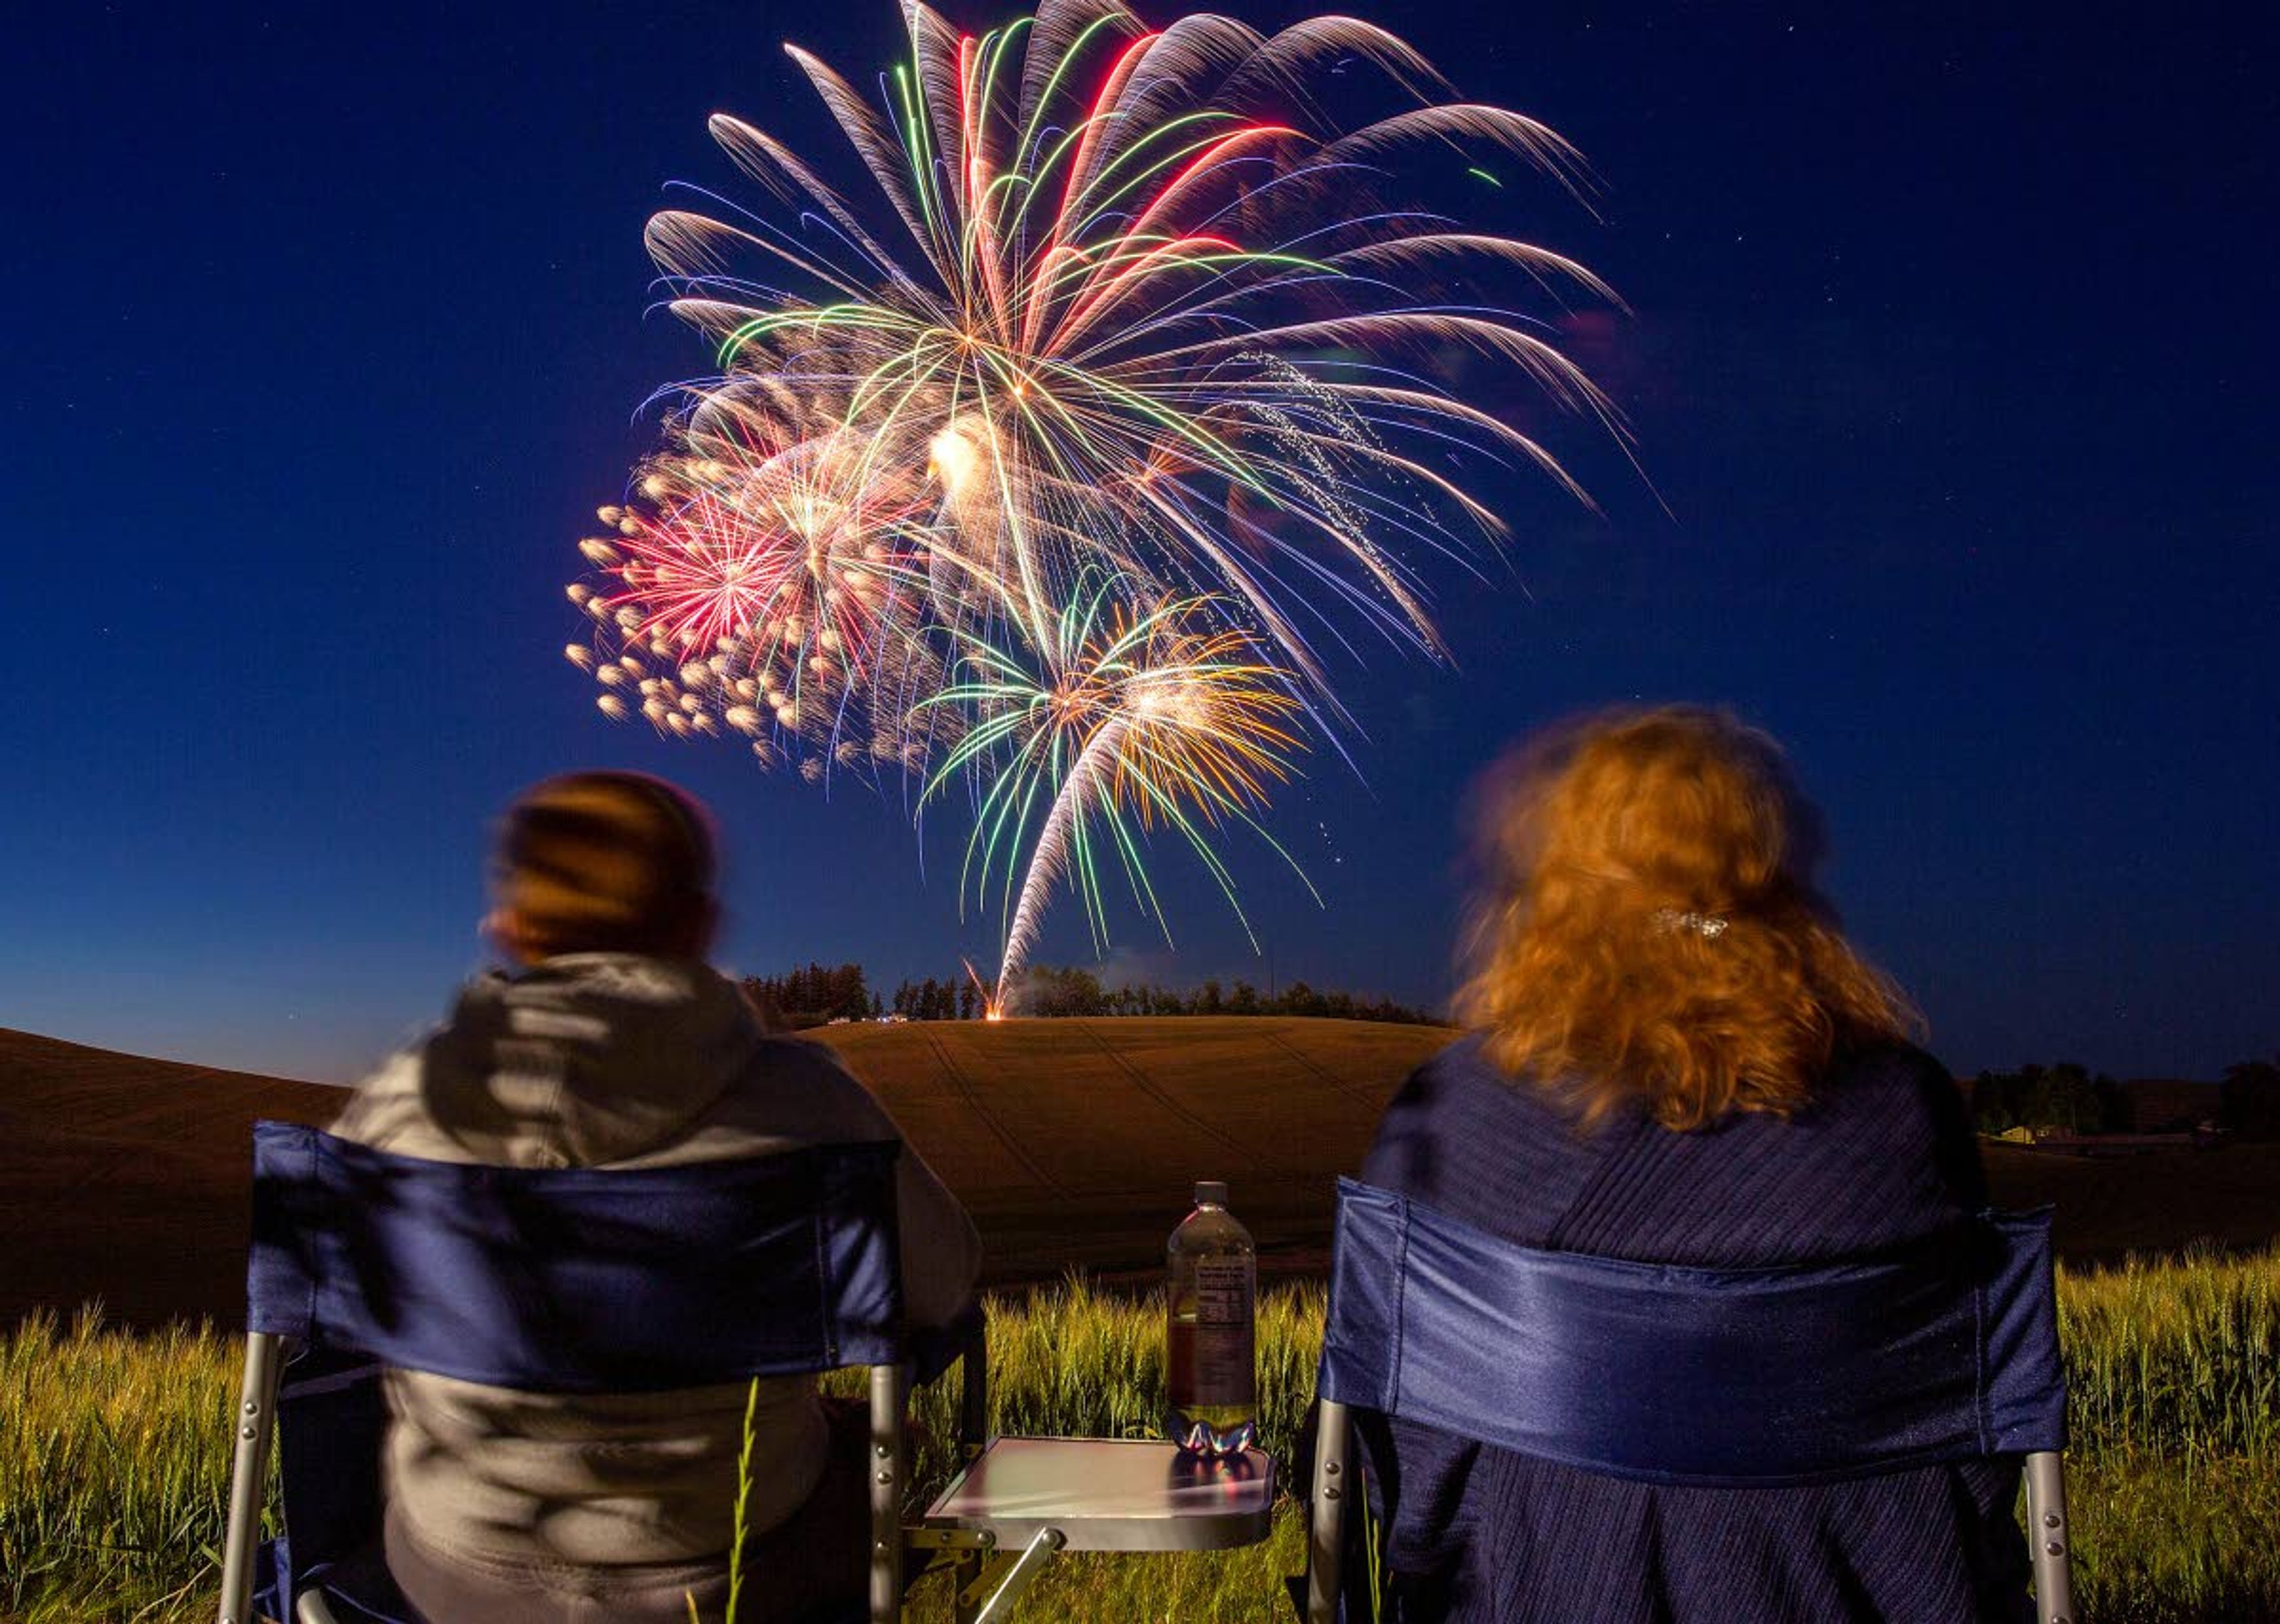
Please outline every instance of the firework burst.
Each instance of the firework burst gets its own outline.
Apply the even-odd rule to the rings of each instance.
[[[637,470],[635,501],[601,514],[620,534],[582,543],[604,584],[582,587],[582,605],[603,627],[602,641],[635,651],[642,713],[662,730],[717,732],[721,723],[751,735],[764,763],[789,751],[814,776],[828,764],[876,759],[915,766],[924,757],[910,724],[920,701],[940,688],[942,664],[923,634],[936,503],[905,460],[881,457],[881,441],[849,424],[842,404],[802,395],[767,379],[705,393],[676,429],[674,447]],[[668,666],[652,677],[638,669],[642,650]],[[596,675],[608,684],[612,666],[596,662]],[[951,719],[928,718],[936,732]]]
[[[1334,657],[1374,637],[1437,658],[1425,566],[1494,548],[1503,527],[1460,478],[1468,468],[1519,463],[1582,495],[1537,440],[1455,390],[1455,363],[1487,359],[1564,407],[1617,426],[1598,390],[1549,343],[1544,320],[1471,288],[1614,298],[1573,260],[1407,201],[1514,158],[1575,187],[1582,167],[1564,141],[1520,113],[1454,100],[1432,67],[1393,35],[1352,18],[1311,19],[1271,35],[1211,14],[1152,29],[1116,0],[1044,0],[1034,16],[974,37],[920,4],[905,5],[911,53],[870,99],[814,56],[788,45],[854,151],[869,185],[847,193],[764,130],[716,115],[715,140],[782,208],[746,212],[720,198],[656,215],[647,235],[671,307],[712,340],[719,373],[684,387],[666,446],[586,550],[602,576],[571,591],[602,631],[569,654],[597,677],[602,709],[681,735],[737,727],[811,777],[865,760],[919,776],[921,807],[962,786],[974,814],[962,894],[996,892],[1006,934],[998,989],[1027,958],[1051,895],[1067,882],[1105,941],[1104,872],[1121,871],[1144,912],[1165,924],[1142,856],[1152,834],[1176,834],[1235,900],[1217,839],[1256,818],[1310,735],[1340,730]]]
[[[1566,474],[1535,440],[1450,393],[1428,370],[1447,351],[1470,349],[1515,366],[1565,404],[1604,411],[1600,396],[1526,315],[1494,305],[1421,301],[1410,293],[1496,264],[1610,297],[1589,272],[1546,249],[1461,229],[1433,211],[1367,202],[1384,166],[1421,149],[1445,165],[1487,148],[1573,173],[1575,156],[1555,135],[1514,112],[1429,99],[1444,87],[1429,65],[1387,33],[1351,19],[1313,19],[1269,37],[1229,19],[1200,14],[1153,31],[1113,0],[1047,0],[1036,15],[975,39],[920,4],[906,7],[913,59],[891,76],[883,115],[817,58],[790,48],[867,168],[890,223],[873,233],[862,208],[766,133],[723,115],[711,127],[736,164],[823,226],[795,235],[764,221],[673,210],[651,220],[649,240],[681,313],[713,336],[731,374],[801,375],[855,358],[835,381],[874,432],[954,442],[954,457],[934,458],[951,507],[990,511],[969,560],[1016,588],[1005,604],[1038,637],[1104,548],[1136,582],[1228,598],[1311,681],[1324,675],[1308,635],[1347,611],[1413,649],[1438,649],[1407,551],[1468,553],[1500,532],[1496,517],[1439,470],[1452,444]],[[1345,128],[1326,113],[1334,72],[1352,83],[1369,68],[1398,109]],[[1271,545],[1241,510],[1276,516]]]
[[[1281,854],[1255,819],[1274,784],[1287,781],[1305,742],[1298,729],[1305,704],[1249,634],[1228,627],[1213,600],[1186,597],[1136,609],[1128,582],[1111,577],[1081,588],[1033,662],[987,641],[970,639],[946,687],[932,702],[972,720],[927,787],[930,796],[966,778],[981,787],[960,887],[986,894],[995,878],[1008,925],[998,981],[998,1004],[1025,965],[1051,893],[1066,878],[1082,897],[1098,945],[1107,931],[1100,875],[1106,862],[1120,865],[1135,897],[1171,938],[1144,858],[1151,833],[1175,833],[1205,865],[1241,919],[1231,876],[1216,850],[1216,837],[1228,824],[1244,825]]]

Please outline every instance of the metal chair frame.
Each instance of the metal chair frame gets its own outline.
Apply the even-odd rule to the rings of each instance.
[[[1360,1479],[1352,1412],[1346,1404],[1325,1398],[1318,1401],[1317,1440],[1309,1489],[1305,1601],[1305,1624],[1338,1624],[1347,1506],[1366,1490]],[[2022,1456],[2033,1582],[2037,1624],[2075,1624],[2070,1563],[2071,1536],[2061,1456],[2055,1451],[2037,1451]]]
[[[983,1519],[934,1513],[908,1525],[901,1520],[911,1473],[904,1431],[910,1378],[902,1366],[868,1366],[870,1458],[867,1466],[871,1543],[867,1617],[870,1624],[898,1624],[906,1615],[903,1599],[908,1577],[943,1565],[951,1568],[955,1624],[991,1624],[1006,1617],[1056,1552],[1067,1548],[1100,1548],[1102,1530],[1069,1519],[1030,1529],[1019,1545],[1000,1550],[1000,1530]],[[233,1464],[229,1516],[224,1541],[220,1624],[253,1624],[250,1602],[266,1471],[288,1339],[258,1332],[249,1335]],[[985,1440],[988,1397],[986,1340],[978,1319],[957,1361],[964,1374],[958,1433],[966,1466],[936,1501],[937,1508],[952,1499],[967,1474],[998,1440]],[[1259,1489],[1256,1515],[1217,1519],[1175,1543],[1181,1549],[1215,1549],[1263,1539],[1269,1530],[1273,1479],[1270,1461]],[[310,1589],[295,1598],[297,1624],[336,1624],[320,1589]],[[1173,1445],[1129,1446],[1159,1450],[1168,1458]]]
[[[951,1552],[963,1589],[973,1582],[994,1539],[987,1535],[964,1540],[944,1539],[901,1520],[911,1467],[903,1435],[911,1381],[903,1366],[867,1366],[870,1458],[867,1471],[871,1535],[867,1612],[868,1624],[900,1624],[907,1557]],[[251,1600],[270,1450],[283,1369],[291,1351],[289,1339],[270,1333],[248,1335],[233,1459],[229,1510],[223,1543],[220,1624],[254,1624]],[[978,1319],[956,1362],[965,1373],[959,1434],[967,1459],[980,1455],[987,1412],[986,1341]],[[333,1624],[334,1616],[319,1589],[297,1596],[294,1609],[300,1624]]]
[[[221,1551],[220,1624],[253,1624],[253,1592],[271,1457],[286,1368],[295,1346],[292,1336],[274,1331],[248,1332],[239,1404],[233,1416],[234,1439],[229,1507]],[[859,1366],[868,1371],[868,1457],[866,1462],[871,1540],[867,1612],[868,1624],[895,1624],[900,1620],[909,1538],[901,1519],[911,1469],[903,1434],[913,1370],[907,1348],[896,1348],[901,1362]],[[983,1319],[977,1308],[953,1331],[958,1343],[935,1350],[966,1372],[959,1431],[968,1460],[981,1455],[987,1412],[987,1355]],[[329,1624],[332,1613],[320,1586],[290,1597],[290,1609],[301,1624]],[[954,1551],[952,1559],[978,1566],[978,1555]],[[269,1127],[257,1126],[257,1146]]]
[[[992,1624],[1006,1616],[1058,1550],[1215,1550],[1263,1540],[1271,1530],[1275,1463],[1260,1451],[1250,1451],[1239,1477],[1245,1492],[1229,1497],[1207,1471],[1182,1466],[1172,1443],[987,1437],[988,1361],[982,1316],[971,1314],[951,1360],[964,1369],[958,1429],[961,1467],[923,1518],[904,1522],[912,1469],[904,1432],[913,1367],[907,1362],[869,1364],[867,1477],[870,1532],[866,1617],[869,1624],[897,1624],[905,1615],[905,1591],[913,1570],[950,1569],[957,1624]],[[252,1600],[270,1459],[292,1336],[275,1331],[249,1332],[235,1431],[229,1512],[223,1544],[220,1624],[253,1624]],[[333,1612],[320,1585],[289,1598],[297,1624],[331,1624]],[[1121,1497],[1095,1484],[1104,1462],[1123,1474]],[[992,1482],[1013,1479],[1011,1489],[995,1490]]]
[[[1348,1502],[1364,1490],[1358,1485],[1349,1407],[1334,1400],[1319,1403],[1317,1444],[1310,1485],[1306,1566],[1306,1624],[1339,1624],[1338,1602],[1343,1577],[1344,1520]],[[2071,1589],[2070,1531],[2061,1458],[2056,1451],[2037,1451],[2023,1456],[2023,1474],[2037,1624],[2076,1624]]]

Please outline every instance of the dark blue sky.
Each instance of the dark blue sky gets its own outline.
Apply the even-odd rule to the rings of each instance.
[[[1322,754],[1272,820],[1324,894],[1320,912],[1261,847],[1229,849],[1276,977],[1437,1001],[1447,989],[1463,787],[1512,736],[1575,707],[1641,698],[1727,703],[1787,741],[1834,831],[1831,889],[1856,936],[1915,992],[1957,1069],[2071,1058],[2121,1074],[2200,1074],[2280,1047],[2280,762],[2272,274],[2274,42],[2213,21],[2224,10],[1982,6],[1355,6],[1408,36],[1474,96],[1541,116],[1583,148],[1607,187],[1598,221],[1548,188],[1516,189],[1498,224],[1591,263],[1636,309],[1578,323],[1568,341],[1629,410],[1657,501],[1607,443],[1575,424],[1555,439],[1607,510],[1594,519],[1527,488],[1504,492],[1520,534],[1492,591],[1444,571],[1439,612],[1460,671],[1383,658],[1347,672],[1360,776]],[[859,958],[888,982],[993,957],[991,930],[958,917],[956,827],[914,841],[900,804],[758,774],[734,745],[671,745],[599,718],[589,682],[561,661],[576,540],[654,435],[637,403],[705,363],[700,343],[648,304],[641,226],[674,178],[743,192],[703,120],[733,110],[843,174],[843,156],[777,43],[796,37],[867,85],[896,49],[892,5],[435,6],[48,6],[14,24],[7,191],[5,424],[13,696],[0,720],[0,1025],[211,1063],[345,1079],[435,1012],[474,963],[485,822],[523,782],[577,764],[634,765],[686,781],[720,811],[729,843],[732,966]],[[1166,850],[1178,956],[1126,911],[1118,953],[1168,981],[1268,973],[1187,861]],[[1075,908],[1060,908],[1042,958],[1088,952]],[[1264,25],[1302,13],[1247,1],[1227,8]]]

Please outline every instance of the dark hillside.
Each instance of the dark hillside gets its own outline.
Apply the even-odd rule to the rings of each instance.
[[[1322,1270],[1334,1176],[1356,1166],[1385,1100],[1410,1070],[1450,1039],[1445,1029],[1296,1018],[1185,1017],[857,1025],[818,1032],[872,1087],[977,1218],[996,1284],[1052,1278],[1075,1266],[1130,1279],[1152,1279],[1195,1178],[1225,1178],[1272,1274]],[[119,1054],[0,1029],[0,1325],[42,1305],[65,1311],[98,1297],[113,1317],[139,1324],[196,1314],[235,1324],[242,1301],[250,1128],[258,1117],[322,1123],[338,1108],[336,1089]],[[2086,1161],[1990,1143],[1986,1158],[1997,1202],[2008,1207],[2057,1203],[2060,1251],[2077,1262],[2208,1242],[2229,1247],[2265,1244],[2280,1232],[2280,1144]]]
[[[1436,1028],[1298,1019],[1201,1017],[842,1027],[814,1035],[839,1050],[976,1215],[997,1283],[1055,1277],[1068,1266],[1152,1269],[1197,1177],[1226,1177],[1272,1268],[1321,1268],[1332,1170],[1358,1160],[1383,1098],[1450,1034]],[[338,1110],[338,1089],[116,1053],[0,1029],[0,1325],[39,1306],[69,1310],[98,1297],[112,1317],[142,1324],[184,1314],[236,1323],[242,1305],[250,1125],[261,1116],[322,1124]]]
[[[243,1298],[250,1127],[260,1117],[321,1124],[336,1110],[343,1093],[333,1088],[126,1055],[0,1029],[0,1324],[10,1324],[33,1306],[69,1307],[98,1297],[112,1316],[136,1323],[202,1313],[234,1322]]]

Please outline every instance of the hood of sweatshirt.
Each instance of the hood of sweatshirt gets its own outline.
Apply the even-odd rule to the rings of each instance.
[[[582,1166],[620,1160],[645,1153],[682,1135],[737,1079],[764,1036],[759,1020],[737,987],[702,963],[608,952],[552,958],[516,974],[492,974],[466,985],[448,1020],[423,1045],[419,1073],[421,1100],[435,1126],[478,1160],[506,1165]]]

